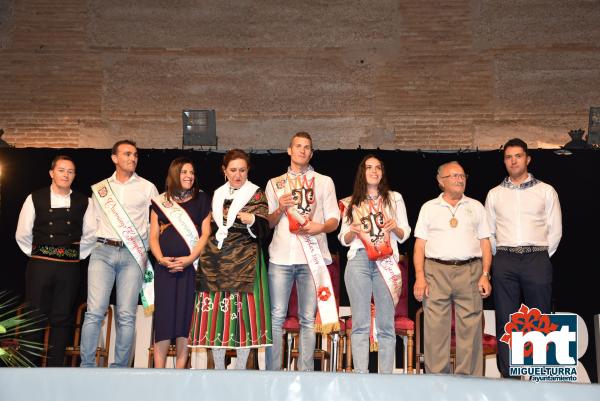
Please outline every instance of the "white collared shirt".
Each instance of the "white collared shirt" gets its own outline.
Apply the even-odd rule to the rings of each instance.
[[[508,177],[499,185],[489,191],[485,205],[492,235],[492,250],[495,255],[497,246],[515,247],[520,246],[547,246],[549,255],[553,255],[558,247],[562,234],[562,217],[559,199],[557,194],[553,187],[534,178],[530,173],[527,180],[520,185],[514,185]]]
[[[157,196],[158,192],[154,184],[134,173],[127,182],[122,183],[116,180],[116,171],[108,180],[112,190],[134,225],[146,246],[148,245],[149,215],[149,208],[151,204],[151,199]],[[109,221],[96,198],[94,196],[94,212],[97,225],[96,236],[117,241],[121,240]]]
[[[425,240],[425,257],[446,260],[464,260],[482,256],[480,240],[491,237],[485,209],[479,201],[463,195],[462,199],[453,207],[443,199],[443,193],[437,198],[426,202],[421,208],[415,230],[415,237]],[[451,227],[450,221],[454,215],[457,221],[457,227]]]
[[[289,224],[287,216],[283,214],[275,227],[272,241],[269,247],[270,262],[281,265],[307,264],[307,260],[299,240],[295,234],[290,233],[289,228]],[[316,206],[312,220],[319,223],[324,223],[329,219],[334,218],[339,222],[340,214],[337,202],[335,188],[333,180],[329,177],[310,170],[305,173],[308,179],[315,177],[314,186],[316,197]],[[273,213],[279,206],[278,197],[274,188],[274,179],[270,179],[268,183],[265,191],[268,202],[269,210],[269,214]],[[321,233],[315,236],[323,257],[326,264],[330,264],[332,261],[327,242],[326,233]]]
[[[16,241],[22,252],[31,257],[33,234],[33,228],[36,215],[31,193],[26,199],[22,207],[19,217],[15,235]],[[85,259],[90,253],[96,240],[95,233],[96,226],[94,219],[93,207],[91,207],[91,199],[88,199],[88,205],[83,220],[82,235],[80,243],[80,259]],[[51,186],[50,191],[50,204],[51,208],[69,208],[71,204],[70,198],[72,191],[65,195],[58,194],[53,192]]]
[[[392,210],[387,213],[391,216],[394,216],[398,228],[402,229],[404,233],[403,238],[398,238],[395,233],[392,232],[390,236],[390,241],[394,258],[398,263],[399,259],[398,243],[404,243],[409,237],[411,232],[411,228],[408,223],[405,204],[400,193],[391,190],[389,193],[392,204]],[[363,243],[357,235],[349,244],[345,242],[344,237],[350,230],[351,222],[349,222],[344,213],[342,217],[342,223],[338,239],[342,245],[350,248],[347,254],[347,260],[351,260],[355,257],[357,250],[365,248]]]

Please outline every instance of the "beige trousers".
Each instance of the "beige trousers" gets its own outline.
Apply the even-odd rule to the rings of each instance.
[[[478,289],[478,282],[482,274],[482,264],[480,259],[461,266],[444,265],[426,258],[424,269],[430,293],[423,301],[424,311],[424,342],[425,368],[428,373],[450,373],[450,360],[452,305],[455,309],[456,355],[455,374],[482,376],[483,372],[482,331],[482,299]]]

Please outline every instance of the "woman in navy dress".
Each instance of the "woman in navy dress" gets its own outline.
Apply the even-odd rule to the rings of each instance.
[[[176,368],[186,368],[188,352],[187,345],[195,291],[195,263],[205,246],[210,234],[210,201],[207,195],[198,189],[193,162],[187,158],[181,157],[171,161],[165,185],[165,193],[154,199],[151,208],[150,248],[156,260],[154,267],[155,276],[154,347],[154,367],[164,369],[168,350],[172,341],[175,341],[177,351]],[[193,225],[198,234],[194,243],[185,240],[160,207],[172,207],[172,202],[176,202],[190,217],[189,226]]]

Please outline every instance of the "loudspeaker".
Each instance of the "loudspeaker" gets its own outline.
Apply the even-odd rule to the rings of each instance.
[[[587,141],[590,145],[600,146],[600,107],[590,107],[589,116],[589,121]]]
[[[200,146],[204,145],[209,146],[217,146],[216,125],[216,121],[215,110],[183,110],[182,114],[183,128],[183,146]]]

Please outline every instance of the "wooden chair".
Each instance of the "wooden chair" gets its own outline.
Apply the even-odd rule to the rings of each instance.
[[[423,336],[423,309],[422,307],[417,311],[416,318],[416,373],[419,374],[421,369],[421,363],[424,363]],[[484,325],[485,321],[482,312],[482,340],[483,350],[482,354],[483,362],[483,374],[485,377],[485,357],[488,355],[496,355],[497,351],[497,341],[496,336],[484,333]],[[450,351],[451,365],[451,369],[453,373],[456,363],[456,342],[454,305],[452,308],[451,333],[451,347]]]
[[[149,348],[148,349],[148,368],[154,368],[154,342],[155,344],[154,335],[154,320],[152,320],[151,337],[152,340]],[[171,358],[175,359],[177,356],[177,350],[175,344],[170,344],[167,353],[166,358]],[[188,347],[188,356],[186,365],[186,369],[191,369],[191,348]]]
[[[148,350],[148,368],[154,368],[154,340]],[[170,344],[167,352],[166,357],[175,359],[177,356],[176,344]],[[186,369],[191,369],[191,348],[188,348],[188,356],[186,364]]]
[[[402,290],[398,304],[396,305],[394,323],[396,335],[402,338],[404,350],[403,354],[404,356],[404,373],[413,373],[414,344],[415,328],[415,322],[408,317],[408,298],[409,294],[408,277],[408,257],[404,255],[400,255],[399,265],[402,277]]]
[[[46,321],[47,321],[46,317],[41,316],[39,313],[32,315],[32,309],[25,304],[19,304],[16,310],[16,318],[22,318],[24,313],[30,317],[34,316],[32,317],[37,327],[35,327],[35,331],[41,330],[41,328],[45,321],[44,331],[42,338],[42,347],[41,354],[34,354],[39,357],[40,367],[47,367],[47,362],[49,345],[50,331],[50,325]],[[21,333],[21,325],[17,325],[15,328],[14,335],[16,339],[20,339],[25,335]],[[29,327],[27,331],[31,329]]]
[[[51,328],[49,324],[47,324],[44,330],[43,343],[43,347],[41,359],[41,367],[47,367],[47,363],[49,346],[49,341]]]
[[[84,302],[78,307],[73,341],[73,345],[65,348],[65,359],[71,357],[71,362],[70,366],[74,367],[77,366],[78,360],[80,356],[80,347],[81,333],[84,314],[87,309],[87,303]],[[102,367],[108,367],[108,358],[110,346],[110,341],[112,325],[113,310],[112,305],[109,305],[105,314],[105,318],[103,322],[106,326],[105,338],[105,342],[104,346],[98,346],[96,350],[96,365],[100,367],[100,358],[103,358]]]

